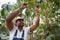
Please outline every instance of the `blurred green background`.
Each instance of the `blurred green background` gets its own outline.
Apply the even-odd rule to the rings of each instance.
[[[18,6],[19,8],[21,4],[25,2],[28,2],[28,6],[24,12],[23,11],[23,16],[25,19],[25,26],[27,27],[31,25],[35,22],[35,19],[34,18],[36,17],[34,7],[36,6],[34,5],[39,5],[40,9],[40,22],[39,26],[35,31],[30,33],[29,38],[29,40],[60,40],[60,0],[16,0],[17,2],[16,3],[12,5],[12,3],[11,5],[9,1],[8,4],[3,4],[1,8],[2,8],[0,11],[0,40],[8,40],[9,38],[9,33],[5,23],[5,19],[6,17],[9,13],[10,12],[11,12],[18,8]]]

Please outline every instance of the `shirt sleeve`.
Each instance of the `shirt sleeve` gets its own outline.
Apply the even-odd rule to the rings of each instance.
[[[16,30],[17,28],[15,25],[14,26],[11,31],[8,32],[12,32]]]
[[[27,27],[26,30],[29,34],[30,32],[30,27]]]

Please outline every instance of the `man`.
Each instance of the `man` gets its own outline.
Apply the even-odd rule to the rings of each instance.
[[[36,14],[36,20],[35,24],[34,24],[29,27],[25,28],[23,27],[24,25],[24,19],[21,17],[17,17],[16,19],[16,23],[15,24],[11,21],[19,14],[19,10],[21,10],[25,9],[28,3],[25,3],[21,5],[19,9],[16,10],[9,14],[6,18],[6,23],[8,30],[9,28],[9,34],[10,32],[9,37],[10,35],[9,40],[28,40],[28,36],[27,38],[28,33],[33,31],[38,27],[39,23],[39,18],[40,16],[39,11],[39,7],[36,6],[35,8]],[[26,5],[25,6],[25,4],[26,4]]]

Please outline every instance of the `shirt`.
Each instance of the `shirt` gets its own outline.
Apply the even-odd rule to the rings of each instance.
[[[11,31],[9,31],[9,40],[12,40],[17,29],[17,36],[15,37],[20,38],[22,38],[22,33],[24,29],[24,40],[28,40],[28,35],[30,31],[30,27],[23,27],[23,30],[21,31],[20,32],[16,26],[15,25]]]

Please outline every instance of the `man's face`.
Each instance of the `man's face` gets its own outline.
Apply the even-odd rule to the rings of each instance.
[[[19,27],[23,27],[24,25],[24,20],[22,19],[18,19],[16,23],[17,26]]]

